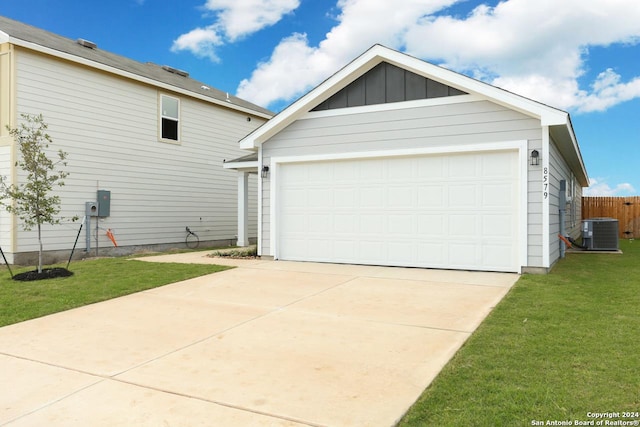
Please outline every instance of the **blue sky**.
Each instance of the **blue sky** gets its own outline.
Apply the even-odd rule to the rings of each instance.
[[[493,0],[123,0],[92,2],[81,0],[0,0],[0,14],[73,39],[84,38],[97,43],[99,47],[143,62],[149,61],[189,71],[192,77],[278,112],[374,44],[380,43],[570,112],[575,130],[592,184],[587,195],[640,196],[640,11],[635,0],[507,0],[500,2]]]

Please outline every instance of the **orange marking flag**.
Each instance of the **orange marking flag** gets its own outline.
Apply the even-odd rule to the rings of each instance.
[[[113,232],[112,233],[111,229],[108,229],[106,233],[106,236],[111,240],[115,247],[119,247],[118,246],[115,239]]]

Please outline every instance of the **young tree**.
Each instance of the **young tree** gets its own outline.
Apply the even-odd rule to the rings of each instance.
[[[60,196],[50,194],[54,186],[63,186],[68,173],[57,169],[66,165],[67,154],[61,150],[57,151],[56,159],[51,161],[46,152],[52,139],[46,132],[48,126],[41,115],[22,114],[23,122],[16,128],[12,129],[7,127],[11,136],[15,139],[20,152],[20,158],[15,165],[27,173],[26,182],[17,184],[7,184],[7,178],[0,176],[0,203],[10,212],[18,216],[22,221],[23,228],[27,231],[37,228],[39,246],[38,267],[38,273],[42,273],[42,259],[43,247],[41,229],[42,224],[59,224],[61,219],[56,217],[60,211]]]

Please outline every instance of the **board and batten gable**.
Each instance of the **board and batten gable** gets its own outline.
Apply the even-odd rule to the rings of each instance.
[[[15,99],[17,114],[43,114],[53,140],[52,151],[60,149],[68,153],[68,177],[63,188],[54,190],[61,196],[62,217],[84,216],[85,202],[96,200],[96,189],[111,190],[111,214],[100,221],[102,247],[112,245],[104,235],[104,230],[112,228],[119,246],[132,247],[161,244],[184,245],[186,226],[198,234],[200,241],[232,241],[236,238],[237,198],[237,177],[234,172],[222,169],[223,161],[243,155],[236,142],[265,122],[263,118],[84,66],[21,48],[15,48]],[[159,123],[159,104],[161,95],[169,95],[180,100],[180,140],[174,143],[161,142]],[[64,250],[72,247],[79,224],[65,220],[62,225],[44,228],[45,250]],[[12,252],[29,252],[38,250],[35,232],[24,232],[18,224],[13,224],[19,234]],[[250,184],[251,200],[257,201],[257,180],[254,176]],[[256,220],[250,225],[250,236],[257,236]],[[257,218],[257,203],[253,202],[250,219]],[[18,180],[24,180],[24,172],[18,172]]]
[[[528,150],[542,150],[542,129],[540,121],[497,104],[468,95],[461,95],[456,97],[415,101],[345,109],[336,113],[331,111],[311,112],[286,127],[261,147],[263,165],[271,165],[271,158],[348,153],[382,152],[396,150],[425,148],[444,149],[456,147],[517,141],[526,141]],[[542,224],[542,213],[535,201],[540,201],[541,168],[527,164],[528,196],[527,219],[529,223]],[[271,182],[267,178],[262,184],[261,250],[263,255],[272,255],[270,206],[272,202],[270,188]],[[542,265],[542,239],[529,239],[527,245],[528,265]]]

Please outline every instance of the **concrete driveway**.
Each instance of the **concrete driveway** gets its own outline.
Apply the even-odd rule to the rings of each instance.
[[[288,262],[215,260],[198,253],[145,258],[150,261],[231,263],[238,268],[17,324],[0,329],[0,425],[30,426],[393,426],[519,277],[514,274],[467,272]]]

